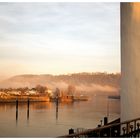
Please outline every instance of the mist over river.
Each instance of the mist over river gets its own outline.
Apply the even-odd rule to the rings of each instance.
[[[102,95],[94,94],[96,95],[91,95],[89,101],[74,102],[66,103],[59,103],[58,108],[58,110],[57,110],[55,102],[42,102],[30,103],[30,106],[29,115],[27,118],[27,103],[19,103],[18,110],[18,117],[16,121],[16,108],[15,103],[1,103],[0,106],[0,137],[55,137],[68,134],[68,130],[71,128],[75,129],[80,128],[88,129],[97,127],[98,124],[100,124],[100,120],[104,120],[103,119],[107,114],[107,103],[109,103],[109,121],[116,119],[120,117],[120,100],[116,99],[109,99],[108,100],[107,95]]]

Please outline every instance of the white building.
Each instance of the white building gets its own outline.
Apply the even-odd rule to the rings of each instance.
[[[34,90],[30,90],[26,92],[26,95],[36,95],[38,93]]]

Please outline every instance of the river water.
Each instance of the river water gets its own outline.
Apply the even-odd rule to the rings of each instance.
[[[107,96],[99,96],[95,95],[97,96],[91,96],[89,101],[85,101],[70,103],[59,103],[58,109],[56,108],[56,104],[53,102],[46,102],[30,103],[30,107],[29,114],[27,112],[27,103],[19,103],[18,110],[18,115],[16,120],[16,108],[15,103],[1,103],[0,106],[0,137],[55,137],[68,134],[68,130],[71,128],[75,129],[80,128],[88,129],[89,128],[93,128],[98,127],[96,126],[102,122],[99,121],[104,119],[102,118],[107,115],[107,102],[109,103],[108,107],[109,111],[109,121],[116,119],[120,117],[120,100],[116,99],[108,99]]]

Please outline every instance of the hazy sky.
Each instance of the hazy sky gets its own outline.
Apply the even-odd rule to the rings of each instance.
[[[30,74],[28,73],[37,74],[58,74],[78,72],[120,72],[120,15],[120,10],[119,3],[0,3],[0,76],[9,76],[21,74]]]

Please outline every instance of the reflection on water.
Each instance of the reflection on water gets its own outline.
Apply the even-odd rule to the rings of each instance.
[[[16,123],[17,125],[18,117],[18,110],[16,110]]]
[[[30,102],[29,104],[29,100],[28,98],[27,105],[27,120],[29,120],[29,108]]]
[[[69,102],[70,103],[46,102],[22,103],[18,103],[18,107],[15,103],[1,103],[0,106],[0,136],[3,137],[54,137],[62,135],[68,134],[68,129],[72,128],[76,129],[77,128],[92,128],[97,127],[97,125],[101,123],[100,120],[102,120],[105,115],[106,117],[107,109],[107,97],[105,96],[93,96],[90,101],[82,102],[73,102],[75,103]],[[118,118],[120,113],[120,101],[118,100],[110,100],[109,103],[109,120],[112,120]]]

